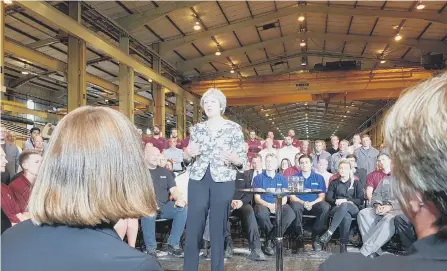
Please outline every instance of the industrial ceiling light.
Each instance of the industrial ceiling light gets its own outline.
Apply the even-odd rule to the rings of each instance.
[[[301,14],[298,18],[298,22],[299,21],[301,22],[305,20],[305,17],[302,15]]]
[[[150,78],[149,77],[148,82],[152,83],[154,81]]]
[[[394,39],[397,41],[400,41],[402,38],[403,37],[399,35],[401,34],[397,34]]]
[[[380,63],[382,64],[386,63],[386,60],[381,60]]]
[[[190,104],[193,105],[194,104],[193,101],[190,101]]]
[[[215,53],[216,56],[220,56],[221,54],[220,49],[218,49]]]
[[[306,66],[308,64],[306,62],[302,62],[301,65],[302,66]]]
[[[14,1],[11,0],[4,0],[3,2],[7,5],[13,4],[11,3]]]
[[[233,73],[231,74],[235,73],[234,69],[231,69],[230,73]]]
[[[415,7],[419,10],[421,10],[425,8],[425,5],[421,3],[423,2],[421,0],[418,5]]]
[[[306,44],[304,40],[302,40],[300,44],[301,48],[302,47],[306,46]]]
[[[196,22],[193,28],[195,29],[193,30],[199,31],[197,30],[201,30],[201,26],[199,22]]]
[[[22,71],[21,74],[26,75],[30,74],[29,73],[28,71]]]

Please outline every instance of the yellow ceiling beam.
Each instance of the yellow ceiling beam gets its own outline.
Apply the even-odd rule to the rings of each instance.
[[[43,111],[28,109],[25,104],[5,100],[1,100],[1,112],[9,112],[19,114],[27,114],[31,115],[45,119],[50,120],[50,119],[55,120],[60,120],[64,116],[60,115],[54,114]]]
[[[29,48],[23,45],[14,42],[10,40],[5,40],[5,53],[11,54],[24,59],[32,63],[45,68],[51,70],[63,73],[67,73],[67,64],[64,62]],[[114,93],[118,93],[118,86],[112,83],[94,75],[87,72],[86,81],[91,84],[97,86]],[[142,104],[149,107],[153,106],[153,102],[149,99],[135,94],[134,98],[136,103]],[[172,111],[172,109],[168,109]]]
[[[203,94],[208,88],[213,87],[218,88],[223,91],[228,98],[248,98],[297,95],[314,94],[383,91],[391,91],[404,89],[432,76],[432,72],[421,70],[407,70],[395,69],[387,71],[378,71],[372,74],[368,71],[321,73],[302,75],[270,76],[261,77],[254,79],[237,79],[208,81],[194,82],[191,87],[193,92],[199,94]]]
[[[178,85],[149,67],[145,64],[121,50],[120,48],[105,40],[79,23],[64,14],[45,2],[33,1],[23,1],[18,3],[36,15],[50,22],[62,30],[81,39],[112,57],[121,63],[133,68],[136,72],[140,73],[152,79],[153,81],[177,94],[184,94],[186,98],[195,102],[197,101],[197,98],[193,95],[187,92]]]

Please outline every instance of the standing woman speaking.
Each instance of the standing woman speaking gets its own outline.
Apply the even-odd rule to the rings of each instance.
[[[184,271],[198,271],[200,247],[209,209],[212,254],[211,255],[211,271],[224,271],[224,240],[231,202],[235,188],[235,180],[237,171],[243,172],[247,160],[247,156],[244,150],[244,137],[240,125],[222,117],[226,107],[226,96],[218,89],[210,88],[202,97],[200,103],[208,118],[205,122],[199,123],[193,127],[191,138],[185,153],[187,158],[193,159],[190,171],[190,178],[188,190],[188,214],[186,230],[186,238],[184,264]]]

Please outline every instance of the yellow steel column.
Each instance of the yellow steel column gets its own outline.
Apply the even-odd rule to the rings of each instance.
[[[119,69],[119,111],[126,115],[132,123],[134,121],[134,70],[126,65],[121,63],[120,62]],[[129,53],[129,37],[120,37],[120,47],[124,52]]]
[[[0,2],[0,92],[6,92],[5,80],[4,76],[5,72],[4,59],[4,52],[5,48],[4,43],[4,31],[5,19],[4,4]]]
[[[177,123],[177,127],[178,133],[183,139],[185,136],[186,116],[186,101],[184,95],[180,94],[181,95],[176,95],[176,109]]]
[[[86,105],[86,45],[85,41],[69,35],[68,42],[68,110],[69,112],[79,107]],[[69,8],[69,16],[81,24],[81,6],[80,2],[70,1],[68,2]]]
[[[166,113],[165,102],[165,95],[164,88],[158,85],[154,84],[155,86],[153,93],[155,105],[155,110],[153,119],[154,123],[155,124],[159,125],[164,136],[166,135],[165,130]]]
[[[163,136],[166,136],[166,107],[165,92],[166,88],[156,83],[152,83],[153,88],[152,92],[155,105],[155,110],[153,120],[154,124],[159,125]],[[153,69],[156,73],[161,75],[161,59],[153,58]],[[155,44],[151,45],[155,52],[159,52],[159,44]],[[148,78],[151,79],[153,78]]]

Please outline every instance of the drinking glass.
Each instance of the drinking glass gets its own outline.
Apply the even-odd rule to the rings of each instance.
[[[293,192],[296,191],[297,187],[298,177],[296,176],[292,176],[290,177],[289,178],[288,185],[289,191]]]
[[[303,192],[304,190],[304,177],[300,176],[299,176],[297,180],[297,191],[299,192]]]

